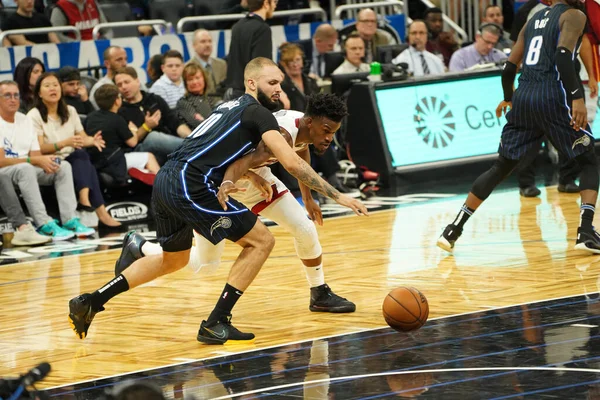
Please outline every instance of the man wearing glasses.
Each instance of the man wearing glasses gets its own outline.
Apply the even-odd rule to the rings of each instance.
[[[72,225],[71,221],[76,218],[76,199],[71,166],[67,161],[58,162],[56,155],[41,155],[40,147],[31,122],[25,115],[19,112],[19,90],[15,81],[0,81],[0,206],[6,214],[15,231],[12,244],[16,246],[27,246],[43,244],[51,240],[58,241],[66,240],[75,236],[74,232],[66,228]],[[59,226],[57,221],[49,216],[41,196],[39,185],[54,186],[63,227]],[[27,220],[16,192],[18,186],[30,215],[42,234],[37,233],[31,223]]]
[[[360,11],[358,15],[358,19],[356,25],[356,31],[363,40],[365,44],[365,53],[364,62],[370,64],[376,56],[376,50],[378,46],[388,45],[396,43],[396,40],[387,32],[378,28],[377,19],[377,15],[371,8],[367,8]]]
[[[450,72],[457,72],[466,70],[476,65],[481,64],[494,63],[506,60],[507,56],[505,53],[495,48],[503,31],[495,24],[489,23],[483,25],[478,32],[474,43],[458,50],[451,56],[449,68]]]

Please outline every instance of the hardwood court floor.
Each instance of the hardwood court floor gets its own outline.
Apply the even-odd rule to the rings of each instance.
[[[235,308],[233,321],[240,329],[254,332],[257,337],[252,345],[204,346],[195,340],[199,323],[207,316],[222,288],[230,266],[237,253],[235,245],[228,244],[223,262],[217,272],[195,274],[186,269],[157,280],[118,297],[108,303],[106,311],[97,315],[86,340],[78,340],[67,323],[68,300],[79,293],[94,290],[111,278],[118,250],[0,267],[0,377],[24,372],[41,361],[51,362],[52,372],[39,387],[50,387],[209,357],[381,327],[385,325],[380,311],[383,298],[391,288],[404,285],[415,286],[425,293],[430,303],[430,318],[598,291],[600,256],[589,256],[572,250],[579,218],[578,195],[558,194],[554,186],[542,191],[541,199],[521,199],[516,191],[496,192],[470,220],[452,257],[435,247],[435,242],[443,227],[452,220],[463,201],[464,196],[374,213],[368,218],[346,217],[326,220],[319,232],[323,247],[327,281],[334,290],[357,304],[357,312],[346,315],[317,314],[308,311],[309,290],[300,263],[296,258],[292,239],[278,227],[271,228],[277,239],[276,247],[255,281]]]

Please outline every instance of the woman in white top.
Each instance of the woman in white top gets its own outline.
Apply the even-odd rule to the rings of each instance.
[[[97,172],[91,162],[88,153],[81,148],[95,146],[100,152],[106,146],[99,131],[93,136],[88,136],[84,130],[79,116],[74,108],[66,104],[62,97],[61,83],[55,73],[44,73],[39,78],[34,89],[34,106],[27,115],[31,119],[39,141],[42,154],[56,154],[57,158],[69,162],[72,166],[74,183],[80,204],[79,209],[86,211],[95,211],[102,223],[110,227],[120,226],[121,224],[110,216],[105,207],[98,179]]]

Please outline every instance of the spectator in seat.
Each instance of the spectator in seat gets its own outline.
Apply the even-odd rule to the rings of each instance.
[[[140,83],[136,72],[134,68],[128,66],[116,71],[115,82],[123,98],[123,102],[118,112],[128,122],[130,129],[135,129],[139,144],[135,147],[135,151],[154,153],[161,166],[165,162],[168,155],[179,147],[185,137],[191,133],[191,129],[187,125],[180,122],[174,110],[170,109],[165,101],[161,97],[154,94],[145,92],[140,89]]]
[[[272,18],[274,12],[277,5],[277,0],[247,0],[249,14],[244,18],[235,23],[232,29],[230,46],[228,56],[228,64],[226,84],[227,90],[224,96],[224,100],[230,100],[241,96],[245,93],[244,76],[244,68],[248,62],[257,57],[273,58],[272,39],[271,29],[266,20]]]
[[[290,102],[290,109],[302,112],[306,109],[307,101],[306,96],[320,92],[320,88],[315,80],[303,73],[304,59],[304,54],[302,50],[298,45],[291,43],[285,43],[280,46],[280,65],[284,72],[284,79],[281,84],[281,88],[286,94]]]
[[[101,131],[107,147],[102,151],[92,148],[90,150],[91,158],[93,163],[99,172],[104,172],[111,176],[119,183],[125,182],[128,171],[131,176],[148,184],[152,184],[155,176],[160,167],[154,155],[148,152],[135,152],[131,151],[138,145],[138,135],[130,130],[126,121],[118,112],[122,104],[122,98],[116,85],[106,84],[99,88],[95,94],[97,103],[100,109],[91,113],[86,120],[86,126],[90,132]],[[125,168],[119,168],[124,164]]]
[[[103,63],[106,69],[106,73],[103,78],[97,81],[92,88],[89,94],[89,97],[95,109],[99,109],[95,102],[94,95],[95,91],[98,88],[106,84],[114,84],[113,80],[115,71],[126,66],[127,66],[127,55],[126,50],[118,46],[108,46],[103,53]]]
[[[64,26],[71,25],[78,29],[81,35],[81,40],[93,40],[92,32],[94,27],[100,23],[104,23],[108,22],[104,14],[98,5],[95,0],[59,0],[56,5],[52,10],[50,20],[53,26]],[[64,33],[57,33],[61,42],[70,42],[75,40],[75,35],[72,33],[62,34]],[[112,31],[107,29],[102,36],[104,38],[112,38]]]
[[[176,110],[179,121],[186,124],[192,130],[196,128],[201,122],[211,114],[214,107],[213,101],[208,97],[206,91],[208,78],[208,72],[202,68],[200,64],[195,61],[191,61],[185,67],[183,73],[183,78],[186,90],[186,94],[178,101]]]
[[[310,68],[310,76],[316,79],[325,77],[325,63],[324,54],[333,51],[338,40],[338,32],[331,24],[320,24],[317,28],[313,36],[312,45],[312,62]]]
[[[415,77],[430,75],[437,75],[445,73],[445,67],[440,58],[431,53],[426,50],[426,46],[428,38],[428,33],[426,24],[420,20],[414,20],[409,27],[408,36],[409,47],[397,56],[392,62],[395,64],[404,63],[408,64],[408,71],[412,73]]]
[[[84,130],[77,112],[72,106],[68,106],[62,97],[62,91],[60,81],[55,73],[45,73],[39,79],[35,88],[35,107],[27,114],[33,124],[34,131],[38,138],[42,154],[51,154],[56,158],[67,161],[72,167],[73,180],[79,203],[78,207],[81,211],[96,212],[100,221],[105,225],[111,227],[121,226],[119,222],[113,219],[108,213],[105,206],[96,171],[92,164],[88,153],[82,148],[95,147],[101,152],[105,145],[101,132],[97,132],[92,136],[88,136]],[[91,229],[88,234],[94,234]]]
[[[26,29],[35,28],[51,27],[52,25],[49,19],[44,15],[34,11],[34,0],[18,0],[18,6],[17,11],[2,24],[2,30]],[[48,33],[46,34],[29,34],[11,35],[7,37],[12,45],[32,45],[42,43],[60,43],[58,36],[54,33]]]
[[[93,106],[89,100],[88,94],[85,85],[81,84],[81,77],[79,69],[69,66],[61,68],[58,72],[58,76],[61,82],[63,97],[67,105],[73,106],[79,115],[86,115],[90,113],[94,110]]]
[[[448,68],[451,56],[458,48],[458,44],[454,36],[451,32],[443,32],[443,22],[442,11],[436,7],[425,10],[424,19],[428,29],[429,35],[426,50],[438,56]]]
[[[74,189],[71,165],[65,161],[58,163],[55,156],[41,155],[39,142],[34,132],[31,120],[18,111],[19,105],[19,96],[18,85],[12,81],[1,81],[0,86],[0,176],[2,176],[0,188],[0,205],[5,211],[16,232],[13,241],[14,245],[26,245],[41,244],[48,240],[39,236],[27,221],[15,190],[18,186],[30,214],[40,233],[57,241],[66,240],[78,235],[89,235],[90,229],[82,225],[76,215],[77,204]],[[48,215],[41,196],[39,185],[54,186],[58,203],[62,225]]]
[[[149,81],[146,86],[149,88],[163,75],[162,68],[161,68],[163,60],[163,54],[156,54],[151,57],[147,62],[146,71],[149,77]]]
[[[378,28],[377,14],[371,8],[367,8],[362,10],[358,13],[358,17],[356,25],[356,31],[363,40],[365,45],[365,52],[364,61],[369,64],[373,61],[376,56],[376,51],[377,47],[385,45],[395,44],[396,40],[387,32]]]
[[[503,30],[501,35],[495,48],[501,51],[505,51],[505,49],[512,49],[514,43],[510,39],[510,32],[504,31],[503,26],[504,21],[504,17],[501,10],[499,6],[495,5],[488,5],[484,11],[482,20],[482,24],[489,23],[493,23],[497,25]]]
[[[39,76],[45,72],[45,68],[43,64],[39,59],[32,57],[24,57],[16,66],[13,75],[18,85],[20,93],[20,106],[19,111],[25,114],[33,107],[34,99],[34,88]]]
[[[332,74],[343,74],[361,72],[366,72],[370,71],[370,66],[362,61],[364,57],[365,48],[363,39],[359,35],[354,33],[349,35],[346,39],[344,43],[345,60],[338,68],[334,70]]]
[[[217,90],[221,84],[227,78],[227,65],[226,61],[219,58],[212,57],[213,47],[212,37],[208,31],[204,29],[199,29],[194,32],[194,36],[193,45],[195,53],[194,58],[202,67],[206,71],[208,76],[206,94],[211,95],[217,93]]]
[[[12,45],[8,38],[6,36],[2,41],[1,46],[4,47],[12,47]],[[0,30],[0,34],[2,32],[1,28]]]
[[[484,25],[476,35],[476,39],[474,43],[458,50],[453,54],[450,62],[449,71],[454,72],[463,71],[478,64],[492,63],[506,60],[508,58],[505,53],[495,48],[502,33],[501,28],[493,24]]]
[[[161,96],[167,103],[170,109],[174,109],[178,101],[185,93],[185,87],[182,79],[183,65],[183,57],[179,51],[175,50],[169,50],[163,55],[163,59],[161,67],[163,74],[152,86],[148,92]]]

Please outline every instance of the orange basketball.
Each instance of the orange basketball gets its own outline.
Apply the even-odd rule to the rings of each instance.
[[[382,308],[384,319],[390,327],[400,332],[406,332],[418,329],[424,325],[427,320],[429,312],[428,302],[425,296],[417,289],[410,287],[401,287],[393,290],[388,294],[384,300]]]

